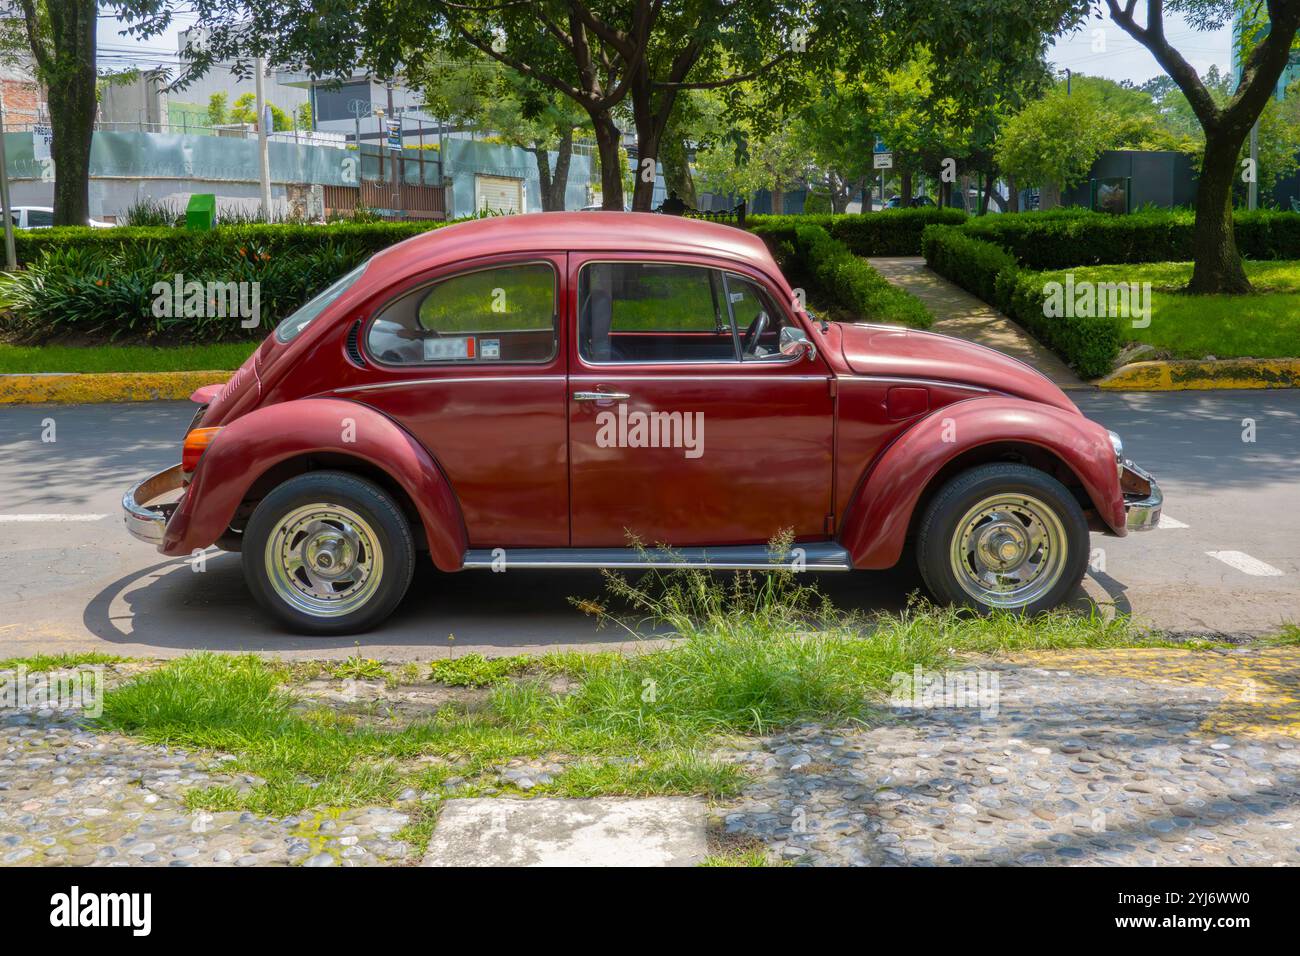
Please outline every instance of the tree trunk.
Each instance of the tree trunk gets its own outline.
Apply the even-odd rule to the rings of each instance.
[[[1040,200],[1039,207],[1040,211],[1049,210],[1055,208],[1060,205],[1060,188],[1058,184],[1054,183],[1045,183],[1040,188]]]
[[[565,205],[568,179],[573,147],[573,129],[569,128],[562,136],[556,151],[556,162],[554,172],[550,168],[549,152],[544,146],[535,145],[532,150],[536,158],[543,211],[564,211]]]
[[[1020,212],[1019,192],[1015,177],[1008,175],[1007,182],[1008,193],[1007,210],[1012,213],[1016,213]]]
[[[591,117],[598,150],[602,190],[602,209],[622,211],[624,207],[623,170],[620,155],[620,132],[608,113],[592,113]]]
[[[1253,291],[1237,249],[1233,227],[1232,192],[1238,170],[1237,159],[1244,137],[1229,130],[1218,129],[1206,132],[1206,145],[1197,193],[1196,216],[1193,237],[1194,270],[1187,291],[1195,293],[1247,293]]]
[[[901,174],[901,193],[905,207],[910,206],[913,195],[913,172],[909,169],[905,169]]]
[[[657,177],[659,139],[657,133],[643,133],[638,125],[637,157],[632,200],[632,211],[648,212],[653,210],[653,195]]]
[[[89,163],[96,111],[96,44],[97,8],[94,0],[66,0],[59,4],[51,4],[51,30],[57,74],[46,77],[52,136],[51,149],[55,177],[53,221],[55,225],[86,225],[89,215]]]
[[[688,153],[682,135],[670,129],[661,140],[659,160],[663,168],[665,187],[669,192],[676,192],[679,198],[689,207],[693,209],[697,207],[697,196],[689,164]]]

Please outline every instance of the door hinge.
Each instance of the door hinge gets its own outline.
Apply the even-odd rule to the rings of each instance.
[[[833,398],[837,397],[837,378],[831,377],[828,381],[829,391],[829,395]]]
[[[825,516],[824,534],[833,535],[835,531],[835,519],[833,514],[829,514]]]

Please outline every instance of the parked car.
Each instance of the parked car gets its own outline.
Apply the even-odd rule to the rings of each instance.
[[[923,195],[917,195],[910,200],[906,200],[901,196],[897,196],[891,197],[885,205],[885,208],[893,209],[900,208],[911,208],[932,207],[936,204],[927,196]]]
[[[11,216],[15,228],[51,228],[53,224],[53,208],[40,206],[10,206]],[[112,228],[114,224],[91,219],[87,219],[87,225],[96,228]]]
[[[1089,527],[1116,536],[1156,526],[1163,496],[1149,475],[1125,459],[1119,437],[1083,416],[1064,393],[1035,370],[1001,353],[942,335],[880,325],[826,323],[793,306],[797,298],[761,240],[734,227],[651,214],[575,212],[477,220],[432,231],[381,251],[284,320],[228,382],[199,389],[178,464],[131,487],[122,502],[128,530],[166,555],[181,556],[212,545],[242,553],[247,585],[260,603],[294,631],[344,635],[378,624],[403,600],[419,552],[443,572],[682,565],[722,569],[870,570],[893,567],[913,540],[922,577],[936,598],[981,609],[1049,609],[1072,593],[1089,562]],[[795,535],[791,552],[770,557],[766,543],[783,530]],[[636,548],[629,535],[673,550]]]

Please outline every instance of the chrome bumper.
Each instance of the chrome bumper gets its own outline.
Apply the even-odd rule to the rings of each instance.
[[[1163,502],[1163,493],[1152,476],[1129,460],[1124,460],[1121,470],[1120,483],[1124,495],[1126,512],[1126,524],[1129,531],[1147,531],[1156,528],[1159,524]]]
[[[162,541],[166,525],[177,504],[173,502],[150,505],[153,500],[182,487],[182,465],[178,464],[145,479],[132,487],[124,494],[122,504],[125,526],[129,533],[137,539],[158,546]]]

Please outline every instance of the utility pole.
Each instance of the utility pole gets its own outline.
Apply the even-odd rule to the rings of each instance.
[[[255,61],[255,96],[256,102],[261,208],[264,220],[269,223],[271,219],[271,193],[269,163],[269,155],[264,88],[264,81],[266,68],[264,58],[258,56]]]
[[[0,93],[0,210],[3,214],[4,238],[7,270],[11,272],[16,270],[17,266],[7,167],[7,162],[4,145],[5,127],[4,115],[5,111],[2,93]]]

